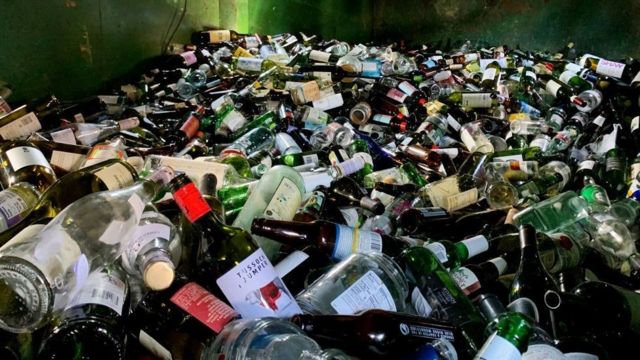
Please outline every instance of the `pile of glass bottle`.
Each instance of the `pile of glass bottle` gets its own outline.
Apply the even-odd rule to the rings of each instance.
[[[455,47],[351,44],[302,34],[250,35],[218,30],[198,32],[182,50],[157,58],[139,80],[103,95],[66,103],[51,97],[22,106],[0,100],[0,183],[0,354],[2,359],[344,359],[626,359],[640,333],[640,263],[637,253],[640,170],[640,79],[638,62],[629,58],[616,63],[590,54],[578,56],[571,45],[555,54],[465,43]]]

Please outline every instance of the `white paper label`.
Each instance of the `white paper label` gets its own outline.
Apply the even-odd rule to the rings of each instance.
[[[391,99],[400,103],[404,103],[405,99],[406,101],[407,96],[406,94],[394,88],[392,88],[387,92],[386,96]]]
[[[487,68],[484,72],[481,80],[482,82],[487,81],[493,81],[495,78],[497,71],[497,69],[495,68]]]
[[[371,252],[382,252],[382,238],[380,234],[370,231],[364,231],[359,229],[336,224],[336,239],[333,253],[332,254],[333,258],[337,260],[342,260],[354,253]]]
[[[51,169],[51,166],[40,150],[36,148],[24,146],[20,146],[7,150],[5,154],[14,171],[17,171],[25,167],[32,166],[42,166]]]
[[[339,107],[344,104],[344,100],[341,93],[331,95],[321,99],[313,101],[312,104],[314,108],[325,111]]]
[[[65,152],[54,150],[52,153],[51,161],[51,165],[69,172],[72,171],[78,170],[84,161],[86,157],[85,155]]]
[[[134,180],[130,171],[129,171],[124,164],[115,163],[102,169],[96,172],[95,175],[97,177],[104,183],[108,190],[117,190],[132,185]]]
[[[211,173],[215,175],[217,179],[225,179],[232,166],[211,161],[204,161],[178,158],[166,156],[151,155],[146,158],[146,161],[153,164],[152,168],[163,166],[168,166],[177,171],[183,172],[192,179],[196,181],[199,185],[203,175],[207,173]],[[224,183],[223,181],[217,181],[217,189],[220,189]]]
[[[312,155],[303,155],[303,160],[304,164],[318,164],[319,160],[318,155],[314,154],[310,154]]]
[[[601,115],[598,115],[593,121],[594,124],[600,127],[602,127],[606,119],[607,118]]]
[[[494,332],[485,342],[482,348],[478,352],[473,360],[521,360],[521,353],[515,346],[505,339],[499,336]]]
[[[447,114],[447,118],[446,119],[448,124],[454,131],[459,132],[461,127],[460,123],[454,118],[449,114]]]
[[[232,133],[241,127],[246,123],[246,118],[239,112],[235,110],[233,110],[224,118],[223,122],[228,128]]]
[[[584,160],[586,161],[581,162],[578,170],[586,169],[587,170],[593,170],[595,166],[596,162],[593,160]]]
[[[71,128],[67,128],[59,131],[53,132],[52,131],[51,136],[53,141],[59,143],[67,144],[76,145],[76,139],[72,129]]]
[[[443,206],[446,210],[450,212],[461,209],[465,207],[473,204],[477,202],[478,198],[478,188],[473,188],[471,189],[446,198]]]
[[[145,204],[139,196],[135,193],[131,195],[132,196],[128,199],[128,203],[130,204],[133,211],[136,219],[137,224],[140,220],[145,207]]]
[[[526,352],[522,354],[522,360],[566,360],[565,356],[561,351],[554,347],[546,344],[529,344]]]
[[[138,338],[141,345],[157,358],[161,360],[174,360],[169,350],[164,347],[152,337],[141,329]]]
[[[561,88],[561,84],[556,82],[557,81],[549,80],[546,85],[546,91],[552,95],[553,97],[557,97],[558,93],[558,90]]]
[[[263,59],[243,57],[239,57],[237,61],[237,68],[245,71],[260,72],[262,68]]]
[[[462,93],[462,106],[469,108],[487,108],[491,107],[491,98],[490,94],[486,93]]]
[[[456,283],[463,291],[467,296],[481,287],[479,280],[475,274],[472,271],[465,267],[461,267],[449,273]]]
[[[596,70],[597,73],[602,75],[609,76],[617,78],[621,78],[626,64],[606,60],[601,58],[598,62]]]
[[[21,221],[22,219],[21,213],[29,209],[30,207],[24,199],[17,194],[8,190],[0,192],[0,231],[3,231],[10,227],[12,227]]]
[[[402,81],[398,86],[399,89],[409,96],[413,95],[414,93],[418,91],[418,89],[410,83],[407,81]]]
[[[258,249],[215,281],[232,306],[243,318],[248,319],[264,317],[289,317],[302,312],[298,305],[282,281],[276,274],[274,268],[262,249]]]
[[[371,270],[369,270],[341,294],[330,303],[339,315],[352,315],[363,310],[376,309],[380,309],[388,311],[396,311],[396,306],[391,294],[383,282],[377,274]]]
[[[630,127],[631,132],[632,132],[638,129],[640,125],[640,116],[637,116],[633,118],[631,122]]]
[[[315,50],[311,50],[309,54],[309,59],[315,61],[320,62],[327,63],[331,60],[330,59],[331,54],[329,53]]]
[[[82,113],[78,113],[74,115],[73,115],[75,124],[76,123],[85,123],[85,119]]]
[[[415,309],[417,314],[424,317],[429,317],[433,311],[433,309],[428,302],[424,297],[417,287],[412,290],[411,296],[411,302]]]
[[[86,281],[82,287],[67,304],[66,309],[79,305],[92,304],[102,305],[110,308],[121,316],[125,299],[125,292],[126,286],[123,281],[113,276],[101,272],[97,272],[89,275]]]
[[[340,209],[340,211],[345,221],[349,227],[356,227],[359,219],[359,216],[356,208],[342,208],[344,209]]]
[[[306,260],[309,258],[309,255],[302,251],[296,250],[280,261],[279,263],[274,266],[275,271],[278,277],[283,278],[287,275]]]
[[[441,263],[444,263],[448,261],[448,257],[446,249],[444,245],[438,242],[434,242],[426,245],[424,246],[433,253]]]
[[[39,131],[42,127],[39,120],[35,114],[32,112],[14,120],[0,128],[0,136],[5,140],[11,140],[22,139],[27,137],[33,133]]]
[[[263,214],[265,218],[283,220],[292,219],[302,200],[300,192],[298,188],[294,182],[287,178],[283,178],[272,197]]]

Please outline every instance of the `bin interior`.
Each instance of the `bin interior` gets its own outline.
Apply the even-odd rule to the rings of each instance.
[[[18,102],[53,93],[63,99],[78,98],[101,91],[112,81],[131,73],[143,60],[159,55],[164,44],[186,5],[186,12],[173,38],[173,43],[186,43],[190,33],[206,26],[235,29],[240,32],[276,33],[301,31],[349,41],[392,40],[405,39],[417,42],[444,40],[481,40],[493,44],[521,45],[525,49],[559,50],[570,41],[575,42],[578,52],[591,52],[614,59],[640,54],[640,2],[627,0],[596,1],[592,0],[487,0],[481,1],[465,0],[234,0],[57,0],[34,3],[30,1],[4,2],[0,25],[0,81],[12,85],[14,92],[9,101]]]

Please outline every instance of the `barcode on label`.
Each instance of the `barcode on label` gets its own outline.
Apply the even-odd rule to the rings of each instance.
[[[110,291],[103,289],[93,289],[92,291],[91,298],[95,299],[99,299],[104,301],[108,301],[112,303],[112,304],[116,306],[120,306],[120,304],[121,300],[119,296]]]

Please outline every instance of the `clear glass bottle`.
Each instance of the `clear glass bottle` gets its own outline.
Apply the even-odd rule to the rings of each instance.
[[[378,309],[402,312],[406,311],[405,300],[408,294],[408,287],[406,279],[398,265],[386,255],[378,253],[359,253],[353,254],[336,265],[314,282],[295,298],[305,313],[324,315],[338,314],[351,315],[363,310]]]

